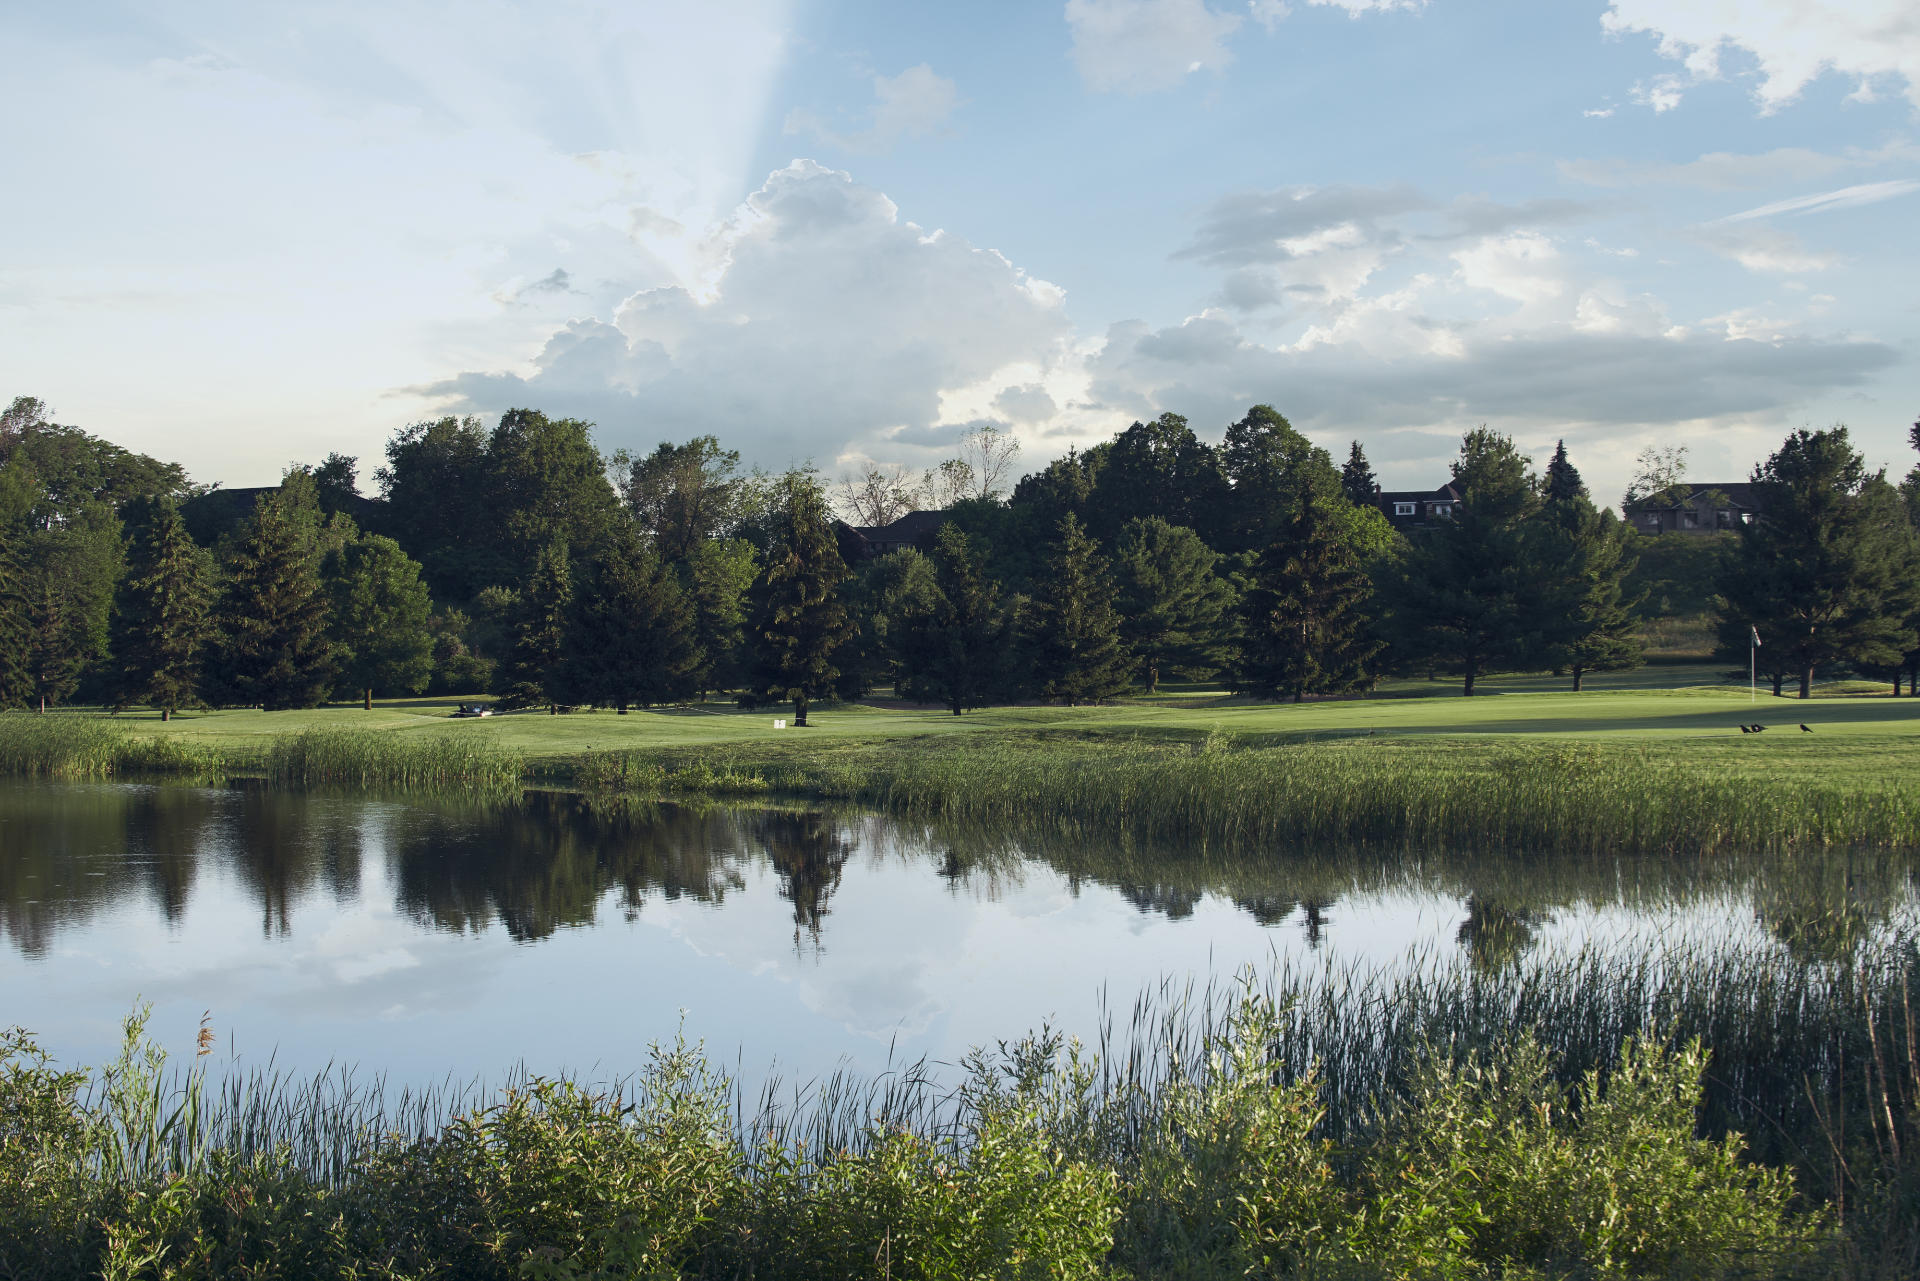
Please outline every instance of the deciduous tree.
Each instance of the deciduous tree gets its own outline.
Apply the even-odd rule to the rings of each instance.
[[[418,564],[393,540],[379,535],[361,535],[330,556],[324,568],[331,604],[332,634],[338,651],[341,682],[362,697],[364,707],[371,711],[374,695],[416,694],[425,689],[433,673],[432,604]]]

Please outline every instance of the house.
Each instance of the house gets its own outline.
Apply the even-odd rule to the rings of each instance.
[[[1396,529],[1403,531],[1428,526],[1439,520],[1451,519],[1461,500],[1460,491],[1450,482],[1433,491],[1375,491],[1374,503]]]
[[[1650,535],[1673,532],[1705,534],[1731,530],[1754,523],[1760,516],[1760,497],[1751,481],[1684,486],[1674,493],[1629,504],[1625,507],[1625,520],[1638,532]]]
[[[850,563],[884,555],[907,548],[928,549],[939,530],[948,522],[949,514],[944,511],[915,510],[885,526],[855,527],[836,521],[836,529],[843,558]]]

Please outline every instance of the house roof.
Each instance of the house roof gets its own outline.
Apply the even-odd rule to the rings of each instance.
[[[949,515],[946,511],[915,510],[887,525],[875,527],[854,527],[861,536],[870,542],[915,544],[948,523]]]
[[[1676,510],[1695,507],[1699,497],[1709,491],[1725,495],[1732,509],[1759,510],[1760,504],[1755,483],[1742,481],[1718,483],[1712,482],[1689,484],[1689,497],[1684,500],[1654,508],[1644,501],[1630,504],[1632,510]]]
[[[1377,491],[1374,497],[1377,503],[1410,502],[1422,503],[1429,502],[1461,502],[1461,496],[1454,483],[1448,482],[1437,489],[1413,491]]]

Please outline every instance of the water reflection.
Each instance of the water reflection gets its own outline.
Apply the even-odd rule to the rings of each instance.
[[[1057,1018],[1087,1030],[1101,988],[1122,1002],[1164,975],[1229,972],[1245,963],[1394,964],[1412,946],[1492,971],[1549,948],[1652,930],[1748,942],[1796,957],[1838,961],[1916,902],[1910,860],[1801,852],[1784,859],[1548,859],[1374,850],[1191,851],[900,823],[868,815],[801,809],[729,809],[533,791],[516,800],[335,797],[264,789],[10,784],[0,788],[0,1023],[40,1028],[81,1062],[111,1052],[115,1023],[137,997],[175,1011],[189,1036],[207,1007],[259,1050],[313,1066],[339,1055],[418,1078],[511,1066],[633,1065],[677,1023],[750,1061],[829,1070],[842,1053],[950,1056]]]

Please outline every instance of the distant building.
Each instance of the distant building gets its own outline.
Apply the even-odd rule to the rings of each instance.
[[[855,527],[839,522],[837,530],[843,559],[852,562],[881,556],[907,548],[926,549],[949,519],[948,512],[917,510],[908,513],[888,525],[872,527]]]
[[[1462,498],[1456,486],[1450,482],[1432,491],[1375,491],[1374,503],[1396,529],[1405,530],[1429,526],[1438,521],[1452,519]]]
[[[1625,513],[1626,522],[1638,532],[1651,535],[1672,532],[1704,534],[1733,530],[1754,523],[1761,515],[1756,486],[1750,482],[1728,483],[1685,486],[1685,496],[1656,502],[1644,501],[1628,504]]]

